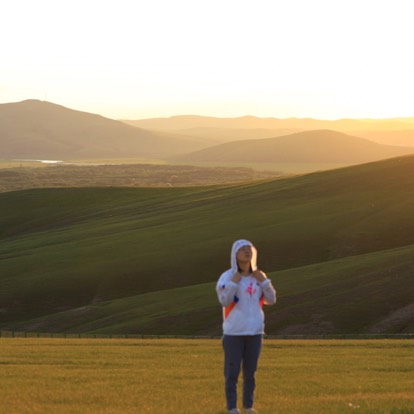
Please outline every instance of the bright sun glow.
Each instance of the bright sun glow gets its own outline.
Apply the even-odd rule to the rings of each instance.
[[[248,115],[276,117],[352,118],[414,116],[414,56],[411,44],[414,34],[410,0],[173,0],[37,0],[13,0],[3,5],[0,32],[2,40],[2,63],[0,67],[0,103],[30,99],[46,100],[72,108],[101,114],[108,117],[133,119],[184,114],[194,114],[226,117]]]

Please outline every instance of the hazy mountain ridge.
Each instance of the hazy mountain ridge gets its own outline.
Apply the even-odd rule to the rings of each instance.
[[[182,161],[195,162],[222,161],[235,162],[235,161],[272,162],[316,163],[320,162],[324,163],[331,162],[355,164],[400,156],[414,153],[414,147],[403,147],[382,145],[366,139],[355,137],[339,132],[327,130],[316,130],[301,132],[281,137],[249,140],[235,141],[200,150],[196,152],[175,158]]]
[[[331,163],[341,159],[345,163],[364,162],[409,153],[406,149],[395,150],[390,147],[386,150],[371,146],[374,156],[349,159],[338,153],[343,150],[332,147],[333,142],[325,141],[314,141],[311,148],[306,140],[297,144],[296,150],[290,141],[297,135],[287,133],[297,131],[305,132],[326,129],[338,131],[344,126],[363,129],[374,138],[372,128],[384,128],[380,139],[386,142],[386,133],[391,133],[387,128],[401,128],[399,138],[409,143],[414,132],[409,129],[414,125],[414,118],[387,120],[348,120],[328,121],[309,119],[291,119],[259,118],[252,116],[236,118],[219,118],[196,116],[180,116],[164,119],[128,121],[129,125],[124,121],[117,121],[94,114],[73,110],[52,103],[33,100],[0,105],[0,152],[2,159],[61,159],[68,160],[133,158],[166,160],[203,149],[213,154],[215,145],[227,141],[234,141],[234,146],[230,149],[239,155],[237,161],[244,160],[261,162],[274,161],[275,157],[268,157],[273,151],[271,147],[260,157],[258,148],[252,150],[252,146],[264,146],[263,139],[281,137],[275,158],[283,163],[292,160],[314,163],[320,160],[311,156],[319,145],[319,153],[325,152],[324,162]],[[354,137],[348,139],[355,144],[354,154],[363,147],[355,141]],[[224,154],[219,154],[213,161],[224,160]],[[303,156],[304,145],[309,149],[307,158]],[[192,161],[192,155],[180,159]],[[253,139],[260,140],[254,144],[246,141]],[[295,157],[292,152],[299,151]],[[254,159],[248,157],[254,153]]]
[[[198,149],[209,145],[205,139],[180,136],[173,134],[153,132],[94,114],[73,110],[52,103],[33,100],[29,100],[21,102],[0,105],[0,153],[2,158],[36,158],[45,159],[49,158],[68,159],[137,157],[148,158],[162,158],[167,155],[187,152],[191,148]]]
[[[287,135],[302,131],[298,129],[269,129],[247,128],[244,129],[240,128],[237,129],[229,128],[199,127],[201,128],[193,128],[178,130],[176,131],[183,135],[188,135],[194,137],[207,138],[216,141],[217,144],[234,141],[254,139],[272,138]]]
[[[254,116],[247,116],[231,118],[222,118],[192,115],[180,115],[166,118],[153,118],[137,120],[121,120],[125,122],[150,129],[179,130],[194,128],[199,128],[256,129],[298,129],[302,130],[311,129],[357,130],[367,130],[371,131],[375,128],[379,130],[393,130],[410,129],[414,128],[414,117],[401,118],[367,119],[348,119],[326,120],[307,118],[262,118]]]
[[[414,146],[414,117],[374,119],[347,119],[325,120],[306,118],[262,118],[251,116],[232,118],[220,118],[182,115],[168,118],[159,118],[136,120],[124,120],[124,122],[136,126],[156,130],[188,132],[198,136],[207,136],[209,128],[214,136],[234,136],[238,130],[243,130],[243,139],[251,139],[280,136],[302,131],[326,129],[334,130],[356,136],[370,139],[378,143],[393,145]]]

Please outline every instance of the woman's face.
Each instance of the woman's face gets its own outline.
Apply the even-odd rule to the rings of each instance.
[[[251,246],[247,245],[246,246],[242,246],[237,252],[236,254],[236,258],[239,263],[246,262],[250,262],[252,258],[252,250]]]

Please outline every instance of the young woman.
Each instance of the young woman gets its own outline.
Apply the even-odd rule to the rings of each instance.
[[[223,307],[223,338],[224,360],[225,391],[228,413],[239,413],[237,406],[237,384],[241,367],[243,371],[243,405],[245,413],[257,413],[253,408],[255,383],[255,375],[261,350],[262,338],[264,331],[264,314],[262,308],[263,304],[270,305],[276,303],[276,292],[266,274],[258,269],[256,264],[257,256],[257,251],[251,242],[247,240],[239,240],[233,243],[231,254],[231,268],[223,273],[219,278],[216,288],[218,298]]]

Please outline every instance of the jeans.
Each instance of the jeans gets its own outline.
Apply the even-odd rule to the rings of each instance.
[[[237,407],[237,383],[241,368],[243,371],[243,408],[252,408],[254,401],[255,379],[255,373],[257,369],[262,343],[262,335],[244,336],[239,336],[223,335],[224,362],[225,390],[227,405],[227,409],[230,410]]]

